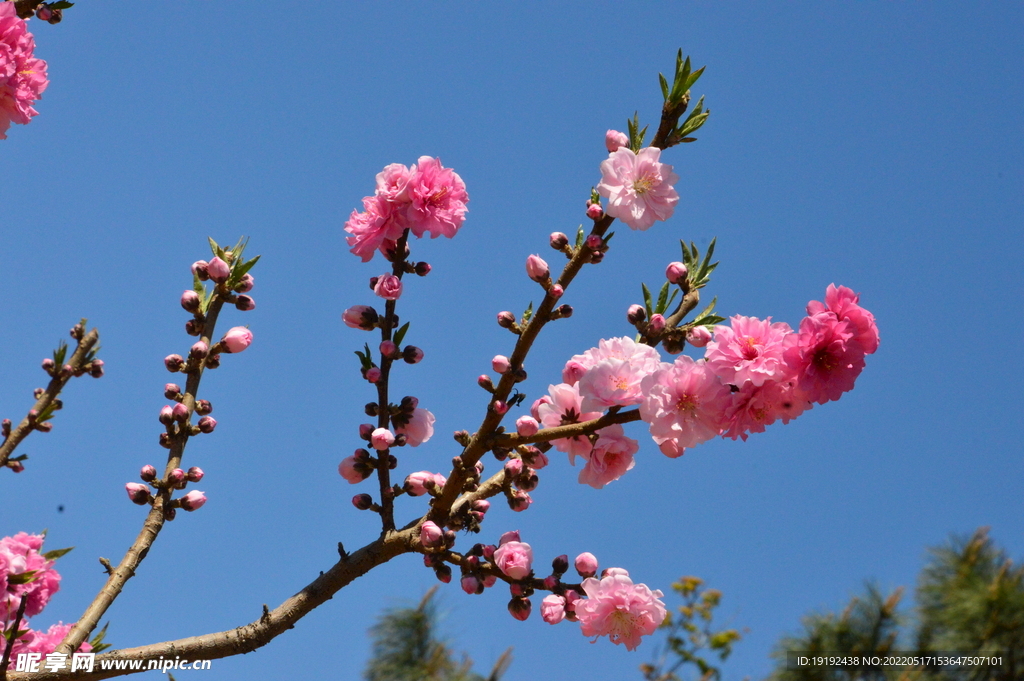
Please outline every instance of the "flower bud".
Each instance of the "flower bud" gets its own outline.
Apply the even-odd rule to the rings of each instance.
[[[554,299],[558,299],[564,294],[564,290],[562,286],[558,284],[554,284],[548,288],[548,294]]]
[[[55,364],[53,359],[49,358],[42,359],[41,365],[44,371],[52,375],[55,368]]]
[[[382,373],[379,367],[371,367],[365,371],[364,376],[366,380],[370,383],[375,384],[379,382],[382,377]]]
[[[424,358],[424,353],[419,347],[409,345],[403,349],[402,356],[404,361],[409,364],[415,364],[420,362]]]
[[[189,355],[193,358],[202,360],[207,357],[209,353],[209,345],[204,341],[200,340],[191,347]]]
[[[194,319],[188,319],[185,324],[185,330],[187,335],[194,336],[200,336],[205,328],[205,324]]]
[[[509,459],[504,465],[504,473],[507,478],[514,478],[520,475],[523,470],[523,462],[519,459]]]
[[[530,279],[538,282],[542,282],[548,279],[550,272],[547,263],[538,255],[534,254],[529,256],[526,261],[526,271]]]
[[[656,335],[661,333],[665,328],[666,322],[662,314],[653,314],[650,319],[647,330],[648,334]]]
[[[556,624],[562,621],[566,617],[565,606],[565,600],[562,596],[555,594],[547,595],[542,601],[541,608],[541,615],[543,620],[549,624]]]
[[[356,484],[363,481],[372,474],[373,468],[364,460],[355,455],[347,457],[341,461],[338,467],[338,472],[345,480],[351,484]]]
[[[512,531],[507,531],[500,536],[498,545],[501,546],[510,541],[521,542],[521,536],[518,530],[514,530]],[[485,558],[486,556],[486,545],[485,548]],[[487,560],[491,560],[489,556]]]
[[[190,313],[197,313],[200,309],[201,301],[196,291],[192,290],[187,290],[181,295],[180,302],[183,309]]]
[[[419,276],[425,276],[430,273],[431,269],[432,269],[429,263],[425,262],[417,262],[414,267],[415,273]]]
[[[542,587],[548,590],[553,590],[557,585],[559,580],[553,575],[549,575],[542,580]]]
[[[169,433],[165,431],[160,433],[159,438],[159,444],[163,447],[169,449],[171,448],[171,441]]]
[[[552,560],[552,570],[554,574],[561,575],[567,572],[569,567],[567,555],[563,554]]]
[[[380,343],[379,349],[383,357],[390,359],[394,359],[401,354],[393,341],[389,340],[385,340]]]
[[[491,405],[495,413],[502,415],[506,413],[509,408],[507,403],[501,400],[495,400]]]
[[[703,348],[712,340],[712,334],[706,326],[699,326],[693,328],[687,333],[686,340],[693,346],[697,348]]]
[[[159,415],[159,421],[164,425],[169,425],[174,422],[173,409],[170,405],[166,405],[161,408]]]
[[[572,307],[567,304],[563,304],[554,310],[553,318],[567,318],[571,317],[574,311]]]
[[[181,403],[176,403],[172,408],[172,414],[173,420],[183,424],[188,419],[189,411],[185,405]]]
[[[524,492],[530,492],[536,489],[539,483],[539,477],[533,469],[526,467],[522,475],[520,475],[516,482],[518,489]]]
[[[575,568],[581,577],[586,578],[592,577],[597,573],[598,563],[596,557],[591,553],[585,552],[578,555],[574,562]]]
[[[598,251],[602,248],[603,244],[603,240],[599,235],[595,234],[591,234],[586,237],[585,243],[588,248],[594,251]]]
[[[167,482],[171,487],[177,486],[185,481],[185,472],[179,468],[175,468],[168,475]]]
[[[468,594],[472,595],[480,593],[483,589],[483,585],[479,579],[479,578],[474,575],[464,575],[461,579],[460,584],[463,591]]]
[[[667,266],[665,276],[671,284],[681,285],[687,281],[687,267],[681,262],[672,262]]]
[[[530,437],[534,435],[538,432],[540,425],[532,416],[525,415],[516,420],[516,428],[519,435],[526,437]]]
[[[623,147],[628,147],[629,143],[629,139],[626,134],[615,130],[609,129],[606,133],[606,147],[610,154]]]
[[[419,402],[418,398],[411,396],[404,396],[400,402],[400,407],[404,412],[411,413],[418,407]]]
[[[497,318],[498,325],[504,328],[512,328],[515,324],[515,316],[510,311],[503,311],[498,313]]]
[[[588,217],[595,221],[599,220],[603,217],[604,213],[603,209],[599,203],[595,203],[588,206],[586,212]]]
[[[208,262],[203,260],[194,262],[190,269],[197,278],[198,277],[200,281],[205,281],[209,279],[208,266]]]
[[[12,423],[10,419],[4,419],[0,424],[0,435],[6,438],[11,434]]]
[[[184,363],[184,359],[179,355],[173,354],[168,356],[164,360],[165,366],[169,372],[179,372]]]
[[[510,369],[510,361],[505,355],[496,355],[492,360],[492,367],[495,372],[499,374],[506,374]]]
[[[372,433],[370,439],[373,448],[378,451],[383,451],[388,449],[395,443],[395,436],[390,430],[383,428],[376,428]]]
[[[646,311],[644,307],[638,304],[634,304],[629,307],[627,311],[627,321],[631,324],[635,325],[646,320]]]
[[[195,412],[201,416],[207,415],[212,412],[212,404],[207,400],[198,400],[195,404]]]
[[[393,274],[385,273],[380,276],[373,287],[374,293],[383,299],[393,301],[399,299],[402,293],[403,287],[401,280]]]
[[[373,329],[379,320],[379,316],[375,309],[369,306],[362,305],[358,305],[347,309],[343,312],[342,317],[343,322],[351,328],[357,328],[362,330],[369,331]]]
[[[370,440],[373,432],[376,427],[371,424],[361,424],[359,427],[359,438],[366,440]]]
[[[219,257],[215,257],[208,263],[207,270],[210,279],[217,283],[224,283],[230,275],[230,266],[223,260]]]
[[[556,250],[563,250],[568,244],[568,239],[567,235],[561,232],[552,232],[549,238],[549,242],[551,247]]]
[[[352,501],[353,506],[359,510],[369,510],[373,505],[372,497],[368,494],[363,493],[353,496]]]
[[[157,471],[153,465],[147,465],[149,464],[143,466],[140,470],[140,477],[143,481],[148,482],[155,480],[157,475]]]
[[[444,534],[440,527],[432,521],[427,520],[421,525],[420,532],[420,540],[422,545],[427,548],[439,548],[442,544],[444,540]]]
[[[242,352],[252,343],[253,335],[251,331],[245,327],[241,326],[237,326],[229,330],[220,341],[220,344],[224,346],[227,352],[234,353]]]
[[[197,425],[201,432],[206,434],[211,433],[216,429],[217,422],[212,416],[202,416],[199,420]]]
[[[96,378],[101,378],[104,374],[104,361],[99,359],[94,359],[88,367],[88,372],[91,377]]]
[[[45,3],[38,6],[35,11],[35,16],[42,21],[48,21],[52,18],[53,14],[53,10],[48,6]]]
[[[76,323],[70,330],[70,336],[76,340],[80,340],[84,337],[85,329],[83,323]]]
[[[254,283],[254,279],[252,275],[246,272],[241,278],[234,288],[235,291],[241,293],[247,293],[252,290]]]
[[[189,492],[180,498],[180,505],[183,510],[191,512],[199,509],[206,503],[207,498],[203,492],[196,490],[194,490]]]
[[[186,477],[189,482],[197,483],[201,481],[205,475],[203,470],[199,467],[193,466],[186,472]]]
[[[450,583],[452,576],[452,570],[447,564],[440,564],[434,567],[435,574],[439,581],[443,583]]]
[[[508,605],[508,609],[511,615],[516,619],[520,621],[525,621],[530,616],[532,604],[528,598],[513,598]]]
[[[250,311],[256,308],[255,300],[251,297],[246,295],[237,295],[235,304],[236,308],[241,311]]]
[[[215,369],[219,367],[220,363],[221,355],[219,354],[211,354],[206,360],[204,366],[208,369]]]
[[[490,377],[485,374],[481,374],[477,380],[478,385],[482,388],[489,392],[494,393],[494,388],[493,383]]]
[[[472,509],[484,515],[490,508],[490,502],[485,499],[476,499],[472,504]]]
[[[147,504],[150,498],[149,486],[139,483],[126,483],[126,492],[133,503],[140,505]]]
[[[549,462],[548,457],[539,449],[536,447],[530,446],[525,448],[521,452],[521,456],[525,462],[535,469],[541,469],[547,466]]]

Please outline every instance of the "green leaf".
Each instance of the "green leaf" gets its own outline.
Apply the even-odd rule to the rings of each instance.
[[[706,317],[698,319],[693,322],[693,326],[712,326],[722,323],[726,318],[713,314]]]
[[[261,256],[257,254],[257,256],[246,262],[239,264],[234,269],[230,281],[233,284],[238,283],[246,273],[248,273],[256,263],[257,263]]]
[[[18,574],[9,574],[7,577],[8,584],[20,585],[23,584],[31,583],[38,571],[28,571]]]
[[[396,346],[400,346],[410,326],[410,322],[407,322],[397,331],[393,339]]]
[[[197,274],[193,273],[193,290],[199,295],[201,300],[205,297],[206,293],[204,285],[200,279]]]
[[[221,257],[223,256],[223,250],[212,237],[208,237],[209,243],[214,256]]]
[[[59,344],[57,349],[54,351],[53,356],[56,367],[55,368],[59,371],[62,366],[63,366],[67,351],[67,343],[62,340]]]
[[[614,236],[616,232],[612,232],[603,238],[603,240],[605,245],[607,245]]]
[[[667,306],[668,295],[670,284],[666,281],[663,285],[660,291],[655,309],[655,313],[662,314],[666,310]]]
[[[50,9],[58,9],[62,10],[67,9],[75,5],[73,3],[66,0],[59,0],[58,2],[50,3],[49,5]]]
[[[664,100],[667,102],[669,98],[669,89],[668,84],[663,74],[659,73],[659,79],[661,88],[663,95]]]
[[[97,634],[93,638],[90,642],[92,648],[92,652],[101,652],[101,651],[111,647],[111,644],[104,643],[104,641],[109,623],[108,621]]]
[[[576,241],[575,245],[577,249],[581,247],[584,241],[584,231],[581,224],[577,231]]]
[[[716,305],[717,301],[717,296],[712,299],[710,304],[696,316],[696,319],[701,319],[709,315],[714,309]]]
[[[652,305],[651,300],[651,295],[649,290],[646,284],[642,283],[642,288],[645,306],[648,318],[649,318],[654,314]]]
[[[524,322],[529,322],[532,317],[533,313],[533,302],[531,301],[527,309],[523,312],[522,318]]]
[[[15,457],[11,457],[7,460],[17,462],[27,460],[29,455],[25,454],[21,454]]]
[[[69,548],[51,550],[43,554],[43,557],[47,560],[55,560],[65,555],[74,549],[74,547],[67,547]]]
[[[52,402],[51,404],[38,413],[36,420],[37,423],[41,423],[52,417],[56,410],[55,406]]]
[[[689,90],[694,83],[699,79],[705,70],[706,66],[699,69],[688,76],[684,89]]]
[[[672,288],[671,294],[665,307],[666,310],[670,308],[677,295],[681,291],[677,288]]]

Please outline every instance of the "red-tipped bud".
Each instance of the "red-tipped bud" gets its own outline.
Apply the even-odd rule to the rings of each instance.
[[[390,359],[394,359],[400,356],[400,351],[392,340],[385,340],[380,343],[379,349],[383,357]]]
[[[53,371],[54,373],[55,365],[54,360],[50,358],[46,358],[42,360],[41,366],[43,370],[52,375]]]
[[[88,372],[91,377],[96,378],[101,378],[104,374],[104,368],[105,364],[103,360],[96,359],[92,361],[88,367]]]
[[[209,262],[202,260],[194,262],[190,269],[201,281],[205,281],[209,279],[208,267]]]
[[[561,575],[567,572],[569,567],[568,556],[564,554],[553,559],[552,564],[552,570],[554,574]]]
[[[562,286],[558,284],[554,284],[548,288],[548,293],[552,298],[557,299],[561,297],[564,293],[564,290]]]
[[[504,471],[506,478],[515,478],[521,474],[524,466],[522,460],[518,459],[510,459],[504,463]]]
[[[426,521],[421,525],[420,532],[420,540],[422,545],[427,548],[439,548],[444,542],[444,533],[440,527],[432,521]]]
[[[644,307],[638,304],[634,304],[629,307],[627,311],[627,321],[631,324],[635,325],[646,320],[646,311]]]
[[[373,504],[372,497],[368,494],[363,493],[353,496],[352,501],[353,506],[360,510],[369,510]]]
[[[504,374],[508,372],[511,366],[508,358],[503,355],[496,355],[492,360],[492,367],[495,372],[499,374]]]
[[[414,268],[415,273],[419,276],[425,276],[430,273],[431,269],[432,269],[429,263],[425,262],[417,262]]]
[[[688,272],[686,266],[681,262],[672,262],[667,266],[665,276],[671,284],[681,285],[686,281]]]
[[[404,348],[402,354],[403,359],[406,363],[413,364],[419,363],[424,358],[424,352],[418,347],[409,345]]]
[[[361,424],[359,427],[359,438],[369,441],[375,428],[372,424]]]
[[[521,490],[515,490],[509,500],[509,507],[515,512],[522,512],[529,508],[532,503],[532,499],[529,494]]]
[[[201,481],[205,475],[203,470],[201,468],[193,466],[186,472],[186,477],[189,482],[197,483]]]
[[[530,600],[527,598],[513,598],[508,605],[508,609],[511,615],[516,619],[520,621],[524,621],[530,617],[532,606]]]
[[[217,425],[217,421],[211,416],[204,416],[199,419],[198,427],[202,433],[212,433],[215,429]]]
[[[347,309],[343,312],[342,317],[343,322],[349,327],[369,331],[374,328],[379,320],[379,316],[375,309],[369,306],[362,305],[358,305]]]
[[[185,330],[188,335],[193,336],[200,336],[205,328],[205,324],[193,319],[188,319],[185,324]]]
[[[494,388],[493,383],[490,377],[485,374],[481,374],[477,380],[478,385],[482,388],[489,392],[494,393]]]
[[[539,282],[543,282],[549,278],[550,271],[546,262],[538,255],[534,254],[529,256],[526,261],[526,271],[530,279]]]
[[[212,405],[209,401],[205,400],[198,400],[195,404],[195,412],[201,416],[204,416],[212,413]]]
[[[439,581],[446,584],[451,582],[452,578],[452,570],[447,564],[441,564],[434,567],[435,574]]]
[[[157,473],[156,468],[152,465],[147,464],[140,469],[140,477],[143,481],[150,482],[156,479]]]
[[[159,415],[159,421],[164,425],[169,425],[174,422],[173,409],[170,405],[166,405],[161,408]]]
[[[370,383],[375,384],[379,382],[382,377],[382,373],[379,367],[371,367],[365,371],[364,374],[365,379]]]
[[[255,309],[256,305],[254,300],[252,297],[245,295],[237,295],[235,305],[237,310],[244,311],[250,311]]]
[[[501,400],[496,400],[492,403],[492,407],[495,413],[502,415],[506,413],[509,408],[507,403]]]
[[[568,239],[567,235],[561,232],[552,232],[549,238],[549,243],[552,248],[556,250],[563,250],[568,244]]]
[[[599,235],[595,234],[591,234],[586,237],[585,243],[588,248],[595,251],[599,251],[603,245],[603,240]]]
[[[207,498],[203,492],[196,490],[194,490],[189,492],[180,498],[180,505],[183,510],[191,512],[199,509],[206,503]]]
[[[171,445],[171,437],[168,432],[160,432],[159,438],[159,442],[160,446],[165,448],[170,449]]]
[[[168,371],[175,372],[179,372],[184,364],[184,359],[179,355],[173,354],[168,356],[163,360]]]
[[[558,583],[558,579],[553,575],[549,575],[542,580],[543,587],[548,590],[552,590],[556,587]]]
[[[599,203],[594,203],[587,207],[586,213],[588,217],[595,221],[599,220],[603,217],[604,213],[603,209]]]
[[[660,314],[655,314],[651,316],[647,331],[650,334],[656,335],[660,333],[664,330],[666,325],[665,318]]]
[[[185,480],[185,472],[179,468],[174,468],[168,475],[167,482],[170,486],[175,487],[183,484]]]
[[[204,341],[200,340],[191,347],[189,355],[193,358],[202,360],[207,357],[209,353],[209,345]]]
[[[230,275],[230,265],[219,257],[215,257],[208,263],[207,270],[210,279],[218,283],[225,283]]]
[[[45,4],[41,4],[35,11],[35,16],[42,21],[46,21],[49,22],[53,15],[53,10]]]
[[[478,577],[474,575],[465,575],[461,578],[460,585],[464,592],[471,595],[481,593],[483,589],[483,585]]]
[[[201,301],[199,296],[195,290],[187,290],[181,295],[180,302],[181,306],[188,312],[194,314],[200,310]]]
[[[568,318],[572,316],[574,311],[572,307],[568,304],[564,304],[556,308],[553,312],[553,318]]]
[[[126,492],[133,503],[140,505],[147,504],[150,498],[149,486],[139,483],[126,483]]]

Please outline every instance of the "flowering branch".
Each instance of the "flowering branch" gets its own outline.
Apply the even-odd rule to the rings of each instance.
[[[6,679],[6,673],[15,641],[19,635],[19,630],[26,608],[28,602],[28,598],[22,598],[11,627],[6,633],[9,637],[2,656],[0,660],[0,679]]]
[[[518,434],[505,433],[495,437],[493,446],[510,448],[522,445],[541,443],[564,438],[570,438],[593,433],[610,425],[627,423],[642,420],[638,408],[627,411],[612,411],[596,419],[550,428],[545,428],[530,436],[526,436]]]
[[[4,420],[2,428],[5,438],[0,447],[0,467],[6,467],[18,472],[23,469],[21,462],[22,458],[11,459],[13,452],[28,435],[36,429],[47,433],[52,426],[45,420],[63,406],[57,397],[72,377],[89,373],[95,377],[103,376],[103,361],[94,358],[99,335],[95,328],[85,334],[84,321],[72,328],[71,335],[77,342],[77,346],[70,359],[64,362],[65,348],[64,343],[54,354],[56,359],[62,360],[59,364],[48,358],[43,361],[43,368],[53,377],[46,388],[36,393],[37,401],[18,426],[12,429],[10,421]]]

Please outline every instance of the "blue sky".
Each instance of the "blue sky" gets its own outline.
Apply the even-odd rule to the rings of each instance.
[[[68,11],[62,25],[32,25],[52,80],[32,124],[14,127],[0,147],[7,182],[0,187],[0,283],[5,293],[1,415],[20,418],[44,377],[37,363],[82,315],[100,328],[108,376],[72,382],[52,434],[30,437],[28,471],[0,476],[5,503],[0,535],[50,528],[50,546],[78,546],[60,564],[65,586],[37,623],[75,619],[102,585],[98,556],[119,560],[144,518],[122,492],[142,464],[160,462],[158,413],[167,376],[160,358],[189,346],[177,300],[210,235],[225,243],[245,234],[263,258],[255,270],[257,310],[223,322],[251,324],[257,342],[204,380],[201,396],[214,401],[217,431],[190,444],[185,463],[204,467],[208,506],[170,524],[110,615],[109,640],[120,648],[226,629],[255,619],[333,564],[336,542],[357,547],[378,533],[373,518],[355,511],[336,464],[359,444],[355,429],[371,396],[351,353],[370,337],[340,324],[343,308],[373,301],[366,279],[385,270],[347,254],[341,228],[384,164],[437,155],[464,178],[471,197],[469,218],[456,239],[416,242],[413,257],[433,264],[431,276],[411,282],[399,305],[427,359],[396,374],[395,393],[416,395],[439,419],[436,439],[402,456],[401,470],[439,469],[458,451],[447,433],[478,425],[486,402],[474,380],[513,339],[492,322],[499,309],[522,310],[538,291],[522,270],[530,252],[558,262],[545,243],[551,230],[574,231],[604,155],[603,135],[635,112],[656,127],[659,70],[668,73],[679,46],[708,70],[695,89],[713,111],[697,142],[664,154],[680,176],[681,204],[671,220],[640,234],[621,227],[604,264],[587,269],[565,296],[577,314],[548,327],[528,361],[530,400],[547,390],[566,359],[607,337],[628,334],[624,310],[639,299],[640,281],[659,282],[682,237],[702,247],[717,235],[720,264],[708,289],[723,311],[798,324],[805,304],[833,282],[852,287],[878,319],[883,342],[850,394],[747,441],[712,441],[673,461],[661,456],[636,423],[627,431],[643,443],[635,470],[600,492],[578,485],[568,464],[555,456],[526,514],[492,510],[483,538],[518,527],[542,566],[557,554],[588,550],[656,589],[692,573],[724,591],[723,619],[749,632],[726,667],[726,678],[765,677],[772,645],[810,609],[837,608],[870,577],[886,588],[912,584],[930,545],[985,524],[1014,557],[1024,557],[1024,465],[1020,443],[1024,147],[1020,142],[1024,9],[1014,3],[587,3],[445,4],[119,3],[88,0]],[[262,651],[214,663],[217,679],[356,677],[369,653],[365,630],[383,606],[415,601],[435,580],[412,555],[359,579]],[[453,586],[442,590],[447,631],[485,667],[511,644],[517,658],[507,678],[633,679],[654,646],[631,653],[602,639],[592,646],[574,626],[512,621],[502,589],[471,598]],[[423,505],[403,499],[399,518],[420,514]]]

